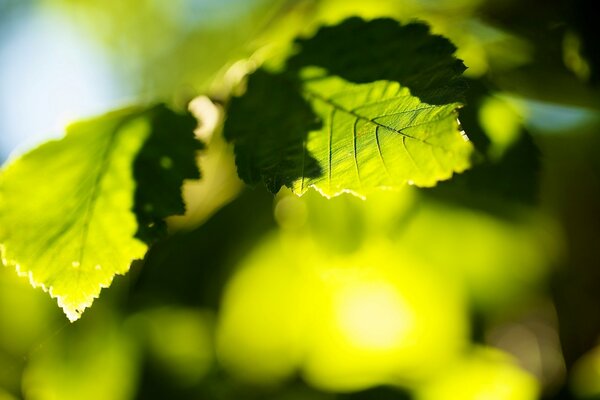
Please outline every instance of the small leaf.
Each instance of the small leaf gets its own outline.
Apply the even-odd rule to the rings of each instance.
[[[161,163],[162,154],[143,151],[156,147],[145,147],[157,133],[152,124],[161,119],[173,121],[173,143],[165,145],[166,155],[179,138],[194,134],[188,117],[177,116],[161,105],[150,108],[130,108],[71,125],[63,139],[49,142],[14,160],[4,168],[0,176],[0,239],[3,264],[14,265],[20,275],[27,275],[34,287],[40,286],[56,299],[71,321],[78,319],[85,308],[89,307],[102,289],[110,285],[115,274],[125,274],[133,260],[143,258],[148,246],[136,236],[139,230],[134,209],[134,195],[136,191],[134,168]],[[142,220],[159,217],[178,208],[167,204],[165,199],[180,200],[178,173],[173,177],[160,176],[159,183],[168,184],[164,189],[167,194],[159,198],[141,187],[151,183],[141,178],[136,197],[161,206],[158,213],[147,212],[141,216]],[[161,122],[157,124],[160,129],[167,129]]]
[[[470,166],[473,147],[461,129],[457,118],[465,85],[460,75],[466,67],[453,56],[455,48],[447,39],[430,34],[427,26],[419,23],[401,25],[392,20],[383,19],[366,22],[355,17],[333,27],[323,27],[313,38],[297,40],[299,52],[290,58],[283,73],[275,74],[259,70],[249,77],[246,95],[232,100],[224,130],[226,139],[234,142],[239,176],[249,184],[262,180],[273,193],[284,185],[301,195],[311,186],[327,197],[349,192],[363,197],[371,190],[396,188],[406,183],[427,187],[449,178],[456,172],[462,172]]]

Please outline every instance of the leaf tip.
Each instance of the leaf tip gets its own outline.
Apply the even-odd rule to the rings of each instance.
[[[72,323],[80,319],[85,309],[91,306],[93,301],[97,296],[90,297],[83,302],[76,304],[78,305],[71,304],[66,301],[66,296],[54,296],[52,292],[52,287],[49,291],[51,297],[56,298],[58,305],[63,311],[67,317],[70,322]]]

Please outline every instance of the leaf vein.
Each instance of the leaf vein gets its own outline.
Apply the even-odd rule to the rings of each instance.
[[[358,182],[360,187],[361,186],[362,187],[361,177],[360,175],[358,158],[357,149],[357,125],[360,119],[356,118],[355,119],[353,125],[353,142],[354,158],[357,176]]]
[[[332,170],[332,146],[333,126],[333,122],[335,114],[337,110],[332,104],[331,111],[329,121],[329,130],[328,149],[329,153],[328,162],[329,163],[328,168],[328,179],[329,189],[331,192]]]
[[[305,89],[305,93],[309,96],[319,100],[330,106],[335,110],[339,110],[346,113],[388,130],[399,134],[407,138],[432,146],[437,147],[447,152],[452,153],[452,151],[442,146],[435,144],[414,136],[407,134],[403,130],[437,122],[447,117],[446,116],[421,123],[400,128],[402,129],[397,129],[378,122],[374,119],[361,115],[347,109],[325,97],[311,90]],[[385,117],[385,115],[377,117],[378,118]],[[332,130],[330,126],[330,131]],[[330,136],[331,138],[331,131]]]
[[[387,175],[391,177],[391,175],[386,164],[382,151],[379,138],[379,126],[375,126],[375,135],[376,141],[379,157],[381,161],[385,171],[386,171]]]
[[[100,191],[101,182],[108,169],[111,156],[114,149],[114,144],[117,137],[118,133],[129,120],[127,117],[113,127],[107,143],[107,145],[101,156],[101,161],[93,184],[91,193],[87,204],[85,207],[85,214],[83,218],[82,229],[80,240],[80,249],[77,262],[81,265],[83,264],[85,253],[85,249],[89,233],[89,230],[97,202]],[[81,274],[81,269],[78,269],[78,274]]]

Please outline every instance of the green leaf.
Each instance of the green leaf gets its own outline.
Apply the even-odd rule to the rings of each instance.
[[[246,183],[253,184],[263,181],[272,192],[276,192],[284,185],[301,195],[311,186],[329,198],[347,191],[362,197],[375,189],[394,189],[406,183],[427,187],[449,178],[456,172],[462,172],[470,166],[473,147],[462,130],[457,118],[465,85],[460,76],[465,68],[461,61],[454,58],[455,47],[446,39],[430,34],[426,25],[418,23],[403,25],[387,18],[368,22],[353,17],[337,26],[322,28],[313,38],[298,40],[299,52],[288,60],[286,70],[278,75],[259,70],[249,77],[246,94],[232,100],[224,129],[226,138],[235,143],[236,159],[239,174]]]
[[[71,322],[78,319],[85,308],[89,307],[102,289],[110,285],[115,274],[125,274],[133,260],[143,258],[148,246],[139,237],[140,230],[137,220],[155,219],[177,208],[181,197],[180,188],[175,186],[181,176],[194,174],[179,171],[170,176],[159,174],[156,182],[139,179],[136,191],[136,179],[145,165],[156,172],[154,165],[162,163],[164,169],[171,171],[176,164],[166,166],[163,157],[171,153],[151,153],[153,138],[166,127],[161,121],[180,121],[172,126],[172,143],[164,146],[175,146],[183,138],[194,135],[189,116],[178,116],[162,106],[148,108],[130,108],[71,125],[64,138],[46,143],[13,161],[3,168],[0,178],[0,240],[3,264],[15,266],[19,274],[28,276],[33,287],[41,287],[57,300]],[[146,188],[147,186],[169,182],[162,197]],[[133,212],[145,207],[134,203],[157,205],[140,216]],[[134,174],[134,164],[138,173]]]
[[[469,166],[472,146],[460,132],[457,116],[458,103],[443,105],[431,105],[410,94],[408,89],[395,82],[379,81],[367,84],[353,84],[336,77],[325,75],[321,78],[307,80],[303,88],[305,94],[318,114],[322,116],[323,126],[320,130],[309,132],[306,148],[322,166],[323,174],[317,177],[302,177],[293,183],[292,190],[299,195],[312,186],[326,196],[334,196],[347,191],[362,196],[376,188],[394,188],[407,183],[423,187],[434,186],[438,181],[450,178],[454,172],[461,172]]]
[[[30,399],[45,400],[57,399],[66,400],[107,400],[127,400],[135,397],[142,364],[139,340],[123,327],[124,322],[116,317],[114,313],[99,310],[94,317],[61,331],[29,355],[22,375],[21,384],[23,396]]]

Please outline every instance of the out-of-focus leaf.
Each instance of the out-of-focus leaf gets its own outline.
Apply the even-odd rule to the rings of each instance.
[[[509,355],[492,348],[481,347],[475,349],[462,360],[450,366],[439,376],[416,393],[415,400],[440,400],[460,398],[465,399],[490,399],[533,400],[540,398],[540,385],[532,375],[521,368]]]
[[[512,305],[535,294],[541,286],[551,267],[561,255],[559,236],[554,225],[543,217],[529,209],[513,211],[512,220],[503,218],[475,209],[453,205],[449,202],[437,202],[424,197],[418,200],[418,207],[413,210],[410,218],[398,233],[395,239],[398,246],[441,273],[455,277],[464,283],[475,309],[488,311]]]
[[[41,339],[48,329],[60,314],[49,298],[40,291],[34,291],[25,280],[21,279],[8,269],[0,268],[0,324],[3,328],[0,332],[0,353],[8,355],[19,361],[25,361],[23,357],[32,346]],[[0,373],[0,387],[8,387],[3,385],[2,373]],[[5,367],[0,367],[0,371],[9,369]],[[64,320],[60,320],[60,324],[64,324]]]
[[[600,348],[597,347],[592,349],[581,357],[574,365],[570,381],[570,385],[577,398],[586,399],[592,399],[600,397],[600,372],[597,367],[600,359]]]
[[[141,338],[149,353],[148,359],[151,367],[162,379],[171,380],[180,387],[190,387],[201,381],[211,369],[213,361],[213,345],[212,341],[213,321],[213,314],[205,310],[190,309],[178,307],[166,307],[154,309],[137,314],[129,321]]]
[[[454,279],[446,279],[406,254],[389,247],[386,240],[376,237],[360,250],[351,254],[333,254],[324,248],[315,246],[310,237],[302,234],[284,235],[270,237],[240,265],[240,269],[226,288],[217,326],[217,356],[225,369],[241,380],[263,385],[280,383],[300,369],[304,378],[311,386],[329,391],[356,391],[387,383],[410,385],[426,380],[435,375],[463,350],[468,330],[462,292]],[[257,356],[265,360],[259,366],[256,362]]]
[[[457,177],[451,181],[442,183],[425,194],[459,205],[465,205],[501,216],[510,218],[516,206],[532,206],[538,203],[540,185],[539,178],[541,167],[540,152],[529,133],[521,129],[516,142],[507,149],[499,160],[486,160],[477,167]]]
[[[322,28],[313,38],[298,40],[301,50],[287,62],[285,73],[273,74],[260,70],[250,77],[246,94],[232,101],[225,127],[225,137],[236,144],[236,160],[240,176],[248,183],[253,184],[264,181],[273,193],[285,185],[301,195],[311,186],[328,197],[349,191],[362,197],[376,188],[395,188],[406,183],[413,183],[419,186],[431,186],[469,168],[473,147],[461,132],[457,116],[464,84],[459,77],[465,66],[453,56],[455,48],[447,39],[430,34],[426,25],[418,23],[403,25],[387,18],[367,22],[353,17],[337,26]]]
[[[14,160],[4,168],[0,176],[0,239],[3,263],[15,266],[19,274],[28,276],[33,287],[40,286],[56,299],[71,321],[78,319],[85,308],[90,306],[103,287],[109,287],[115,274],[123,274],[127,272],[132,261],[143,257],[148,246],[136,236],[140,228],[142,237],[150,237],[145,225],[139,228],[136,217],[143,222],[152,222],[169,213],[181,211],[180,186],[182,177],[193,176],[185,156],[193,155],[193,149],[182,155],[176,142],[183,141],[180,145],[190,144],[185,139],[185,132],[192,127],[190,117],[178,117],[162,105],[149,108],[132,108],[114,112],[104,116],[71,125],[63,139],[49,142]],[[174,135],[169,143],[164,142],[167,121]],[[169,172],[159,173],[151,180],[146,171],[157,171],[158,165]],[[156,184],[156,178],[161,183],[159,191],[148,188]],[[171,156],[181,157],[177,162],[166,160]]]
[[[37,351],[32,354],[23,376],[22,385],[23,398],[33,400],[77,400],[81,399],[98,400],[128,400],[134,398],[139,374],[139,352],[137,343],[122,327],[122,323],[107,313],[98,313],[93,316],[101,318],[88,318],[80,324],[68,326],[65,331],[48,341]]]

